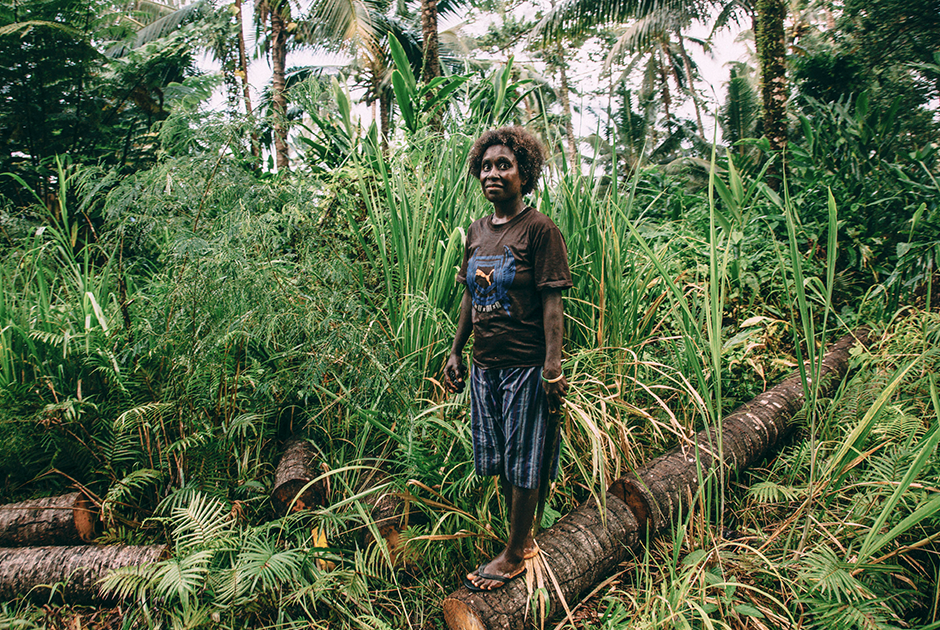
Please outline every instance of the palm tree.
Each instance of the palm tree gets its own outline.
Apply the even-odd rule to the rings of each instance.
[[[783,0],[758,0],[753,6],[750,0],[564,0],[548,13],[536,29],[543,38],[556,38],[562,34],[587,33],[600,24],[621,23],[645,18],[658,13],[672,14],[679,21],[706,21],[714,9],[719,10],[716,26],[723,26],[743,12],[751,17],[755,33],[757,54],[760,61],[764,131],[774,150],[782,150],[786,145],[786,106],[788,91],[785,69],[786,50],[784,43],[783,23],[787,10]]]
[[[739,62],[734,62],[731,66],[725,101],[721,107],[719,117],[724,139],[732,146],[742,139],[756,137],[758,130],[760,102],[754,87],[750,69],[746,64]],[[747,147],[739,144],[736,150],[737,154],[743,156],[748,153]]]
[[[787,13],[787,8],[784,0],[757,0],[754,24],[754,29],[761,81],[761,95],[763,106],[764,135],[769,139],[771,149],[780,154],[786,149],[787,139],[786,107],[789,96],[789,90],[785,72],[786,68],[786,46],[784,32],[784,23]],[[778,181],[772,176],[768,179],[772,182]]]
[[[285,172],[289,170],[290,161],[287,140],[287,103],[285,78],[288,35],[296,29],[296,25],[290,19],[290,5],[288,0],[258,0],[255,5],[256,15],[262,24],[269,21],[270,27],[268,42],[270,50],[272,69],[272,99],[274,142],[277,171]]]
[[[438,5],[437,0],[421,0],[421,25],[423,45],[423,59],[421,75],[421,79],[426,83],[436,77],[441,76],[438,35]]]
[[[690,25],[691,19],[690,15],[667,12],[656,12],[637,20],[622,33],[612,48],[605,63],[605,70],[609,70],[612,64],[626,53],[637,55],[628,67],[634,65],[640,58],[647,57],[660,71],[664,105],[667,111],[667,129],[670,124],[669,108],[671,100],[669,96],[667,75],[671,75],[678,89],[687,93],[691,98],[695,111],[698,134],[704,141],[704,131],[698,94],[694,86],[694,67],[684,43],[687,39],[708,51],[708,43],[702,40],[684,37],[682,31]]]
[[[252,121],[253,115],[253,111],[250,93],[250,85],[248,81],[248,67],[246,46],[244,34],[242,7],[242,0],[235,0],[234,7],[238,46],[238,62],[239,74],[241,79],[243,92],[243,97],[247,118]],[[261,153],[257,133],[252,132],[251,137],[251,153],[256,163],[260,158]]]
[[[346,53],[354,57],[350,67],[360,75],[366,88],[365,102],[369,104],[378,103],[379,125],[383,146],[387,146],[391,123],[392,93],[390,82],[392,70],[388,45],[389,33],[397,34],[399,41],[408,42],[408,50],[414,49],[414,38],[409,36],[407,27],[388,14],[390,6],[389,0],[319,0],[312,8],[302,27],[302,35],[307,43],[333,51]]]

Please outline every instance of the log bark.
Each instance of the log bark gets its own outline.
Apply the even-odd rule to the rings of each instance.
[[[26,501],[10,504],[0,505],[0,547],[14,547],[46,545],[65,545],[91,541],[97,536],[98,510],[84,493],[74,492],[69,494]]]
[[[84,603],[104,600],[97,582],[110,571],[121,567],[148,564],[158,561],[167,553],[164,545],[138,546],[114,545],[110,546],[53,546],[14,548],[0,548],[0,600],[9,600],[27,594],[38,600],[46,600],[54,590],[67,602]]]
[[[649,527],[653,534],[667,528],[680,519],[698,490],[700,475],[702,479],[723,464],[730,475],[741,471],[766,455],[790,430],[789,419],[805,405],[802,377],[797,372],[766,392],[740,407],[722,421],[720,434],[715,428],[701,430],[689,441],[654,459],[633,474],[625,476],[611,484],[609,491],[620,498],[633,510],[642,528]],[[836,342],[824,357],[820,373],[820,395],[825,396],[835,388],[848,371],[850,349],[858,342],[867,343],[868,329],[863,329]]]
[[[654,534],[664,530],[679,518],[698,490],[699,470],[705,478],[717,466],[725,465],[730,473],[740,471],[766,455],[789,430],[789,420],[804,404],[802,380],[798,372],[723,419],[720,435],[722,449],[718,448],[719,431],[700,430],[690,441],[655,459],[632,475],[616,480],[607,491],[605,522],[595,502],[586,502],[536,539],[547,563],[556,574],[566,601],[572,607],[582,594],[614,570],[649,533]],[[525,579],[520,578],[495,591],[473,594],[463,587],[444,600],[444,616],[451,630],[519,629],[534,622],[525,616],[529,603]],[[823,359],[820,377],[820,394],[824,395],[833,390],[848,371],[849,352],[856,343],[867,343],[869,330],[862,329],[834,343]],[[549,586],[552,618],[561,616],[563,609],[553,587]]]
[[[553,572],[566,602],[571,608],[579,597],[626,559],[638,541],[638,524],[630,508],[615,496],[608,493],[606,497],[606,509],[603,516],[596,501],[588,500],[535,539],[541,550],[540,558]],[[497,590],[483,593],[473,593],[463,587],[445,599],[443,605],[445,619],[451,630],[517,630],[533,623],[525,576]],[[554,585],[546,578],[551,617],[563,614],[564,610]]]
[[[380,537],[384,539],[394,564],[399,564],[403,549],[400,533],[410,526],[428,523],[428,517],[424,512],[415,508],[406,495],[393,488],[388,488],[381,492],[372,492],[362,502],[370,508],[370,518]],[[374,468],[364,477],[356,492],[363,492],[387,483],[391,480],[385,470],[389,463],[381,460],[374,460],[370,462]],[[374,542],[373,528],[363,528],[360,540],[366,546]]]
[[[286,514],[289,508],[294,512],[326,505],[329,489],[326,480],[322,479],[313,484],[309,483],[322,474],[316,464],[318,453],[310,442],[301,438],[294,438],[288,442],[276,468],[274,486],[271,496],[275,509],[279,514]]]

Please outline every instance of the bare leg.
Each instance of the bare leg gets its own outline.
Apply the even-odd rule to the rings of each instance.
[[[517,489],[504,476],[500,476],[500,485],[505,504],[510,511],[509,518],[512,519],[513,491]],[[532,528],[531,524],[527,529],[527,534],[523,550],[524,557],[529,558],[536,549],[534,539],[532,535]],[[510,526],[512,527],[512,520],[510,520]],[[524,492],[525,489],[518,488]],[[534,511],[532,520],[534,521]]]
[[[532,527],[538,499],[538,489],[526,489],[513,486],[505,479],[501,479],[501,487],[509,505],[509,521],[510,529],[508,543],[504,550],[480,570],[488,574],[509,577],[518,573],[524,565],[526,552],[534,548],[534,542],[532,538]],[[503,585],[498,581],[483,579],[475,572],[467,574],[467,578],[479,588],[488,589],[498,588]]]

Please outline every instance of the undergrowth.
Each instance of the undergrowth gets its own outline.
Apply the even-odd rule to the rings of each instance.
[[[0,494],[5,502],[84,487],[103,510],[102,543],[167,543],[171,554],[152,566],[116,571],[103,584],[121,603],[114,613],[17,601],[0,607],[0,628],[87,626],[133,628],[441,628],[440,604],[466,570],[497,550],[506,533],[496,484],[473,476],[466,394],[446,399],[438,374],[453,331],[459,292],[454,280],[466,227],[486,210],[463,166],[470,141],[489,119],[449,129],[443,138],[414,125],[404,146],[384,154],[374,133],[338,128],[349,148],[341,166],[281,178],[259,177],[223,150],[230,133],[220,121],[191,113],[166,125],[159,162],[130,176],[61,164],[56,204],[36,203],[26,228],[9,232],[0,256]],[[825,345],[862,321],[876,325],[876,343],[853,357],[854,376],[828,400],[811,386],[792,438],[772,460],[734,480],[719,473],[671,535],[650,542],[575,613],[583,628],[830,628],[929,627],[939,619],[936,560],[938,400],[935,380],[940,322],[930,309],[886,312],[900,294],[875,286],[866,297],[841,286],[839,210],[832,195],[816,204],[812,226],[800,221],[805,197],[772,192],[757,173],[739,171],[731,157],[714,154],[709,185],[681,191],[646,167],[631,182],[602,189],[588,175],[555,172],[531,203],[554,218],[566,236],[575,288],[566,295],[566,374],[572,386],[562,438],[561,470],[542,523],[547,527],[590,496],[602,498],[608,484],[709,425],[799,367],[811,376]],[[283,441],[296,434],[311,440],[329,488],[327,505],[289,516],[276,514],[268,497]],[[409,507],[399,542],[384,540],[373,513],[384,496]],[[202,125],[210,151],[174,135],[189,125]],[[679,195],[687,216],[660,211],[666,193]]]

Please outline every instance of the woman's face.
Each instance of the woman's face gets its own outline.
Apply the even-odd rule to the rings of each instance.
[[[523,182],[519,171],[516,157],[512,151],[504,145],[493,145],[486,149],[482,157],[480,175],[480,180],[484,195],[488,201],[495,204],[514,200],[520,198]]]

